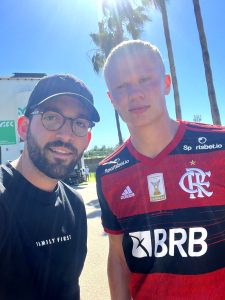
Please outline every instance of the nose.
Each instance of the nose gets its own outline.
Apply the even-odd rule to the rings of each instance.
[[[128,89],[128,94],[129,100],[131,100],[142,99],[144,96],[142,89],[140,86],[140,84],[133,84],[129,86]]]

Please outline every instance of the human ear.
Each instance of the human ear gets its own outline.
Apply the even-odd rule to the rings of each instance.
[[[87,143],[86,148],[87,148],[91,140],[92,136],[92,134],[90,130],[87,135]]]
[[[171,78],[169,74],[168,74],[166,75],[165,76],[165,80],[164,78],[165,82],[164,80],[165,85],[164,89],[165,93],[165,95],[168,95],[170,91],[171,85]]]
[[[92,134],[90,130],[87,135],[88,145],[90,143],[92,136]]]
[[[29,120],[27,117],[23,116],[21,116],[18,120],[17,122],[18,130],[19,135],[23,141],[26,141],[27,135],[28,130]]]
[[[107,94],[111,102],[111,103],[114,107],[116,110],[115,106],[116,108],[116,103],[115,99],[109,91],[108,90]]]
[[[112,96],[110,92],[108,91],[107,90],[107,94],[110,100],[112,101]]]

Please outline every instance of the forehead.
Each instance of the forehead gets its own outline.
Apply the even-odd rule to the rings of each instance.
[[[88,115],[88,111],[82,103],[81,105],[81,101],[75,98],[70,96],[62,95],[63,96],[58,96],[52,99],[50,99],[41,105],[40,104],[40,109],[47,110],[51,110],[60,112],[66,116],[71,117],[79,115]]]
[[[133,53],[126,54],[124,53],[116,55],[112,58],[107,67],[105,74],[106,81],[110,84],[116,81],[126,80],[126,78],[130,76],[148,73],[153,72],[159,72],[163,70],[163,63],[158,55],[149,51],[140,50],[140,51]]]

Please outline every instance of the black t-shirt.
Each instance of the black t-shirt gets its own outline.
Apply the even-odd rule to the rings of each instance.
[[[82,199],[73,189],[61,182],[59,182],[56,188],[53,192],[49,192],[43,191],[34,186],[28,181],[18,172],[9,165],[0,167],[0,300],[49,300],[53,299],[64,300],[80,299],[79,284],[79,278],[84,262],[86,255],[87,225],[85,209]]]

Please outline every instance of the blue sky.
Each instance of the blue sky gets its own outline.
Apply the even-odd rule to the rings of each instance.
[[[93,92],[96,106],[101,116],[101,121],[93,130],[93,137],[89,149],[97,145],[114,146],[118,141],[113,108],[106,94],[107,89],[101,75],[96,75],[93,70],[90,58],[95,47],[88,35],[92,32],[97,32],[97,23],[101,14],[98,0],[1,0],[0,21],[0,38],[1,42],[0,57],[0,76],[10,75],[15,72],[41,72],[49,74],[58,73],[71,73],[82,79]],[[199,39],[191,0],[169,0],[167,8],[178,81],[183,119],[192,121],[194,114],[201,114],[203,123],[212,123]],[[215,88],[222,122],[225,125],[224,84],[225,61],[224,57],[225,49],[225,23],[224,18],[225,2],[218,0],[211,1],[207,0],[200,0],[203,18],[209,48]],[[167,72],[169,72],[169,67],[166,46],[160,13],[153,11],[150,14],[152,21],[146,25],[142,38],[149,41],[158,46],[163,56]],[[167,104],[171,117],[175,118],[173,90],[167,98]],[[130,135],[121,120],[122,131],[124,139]]]

